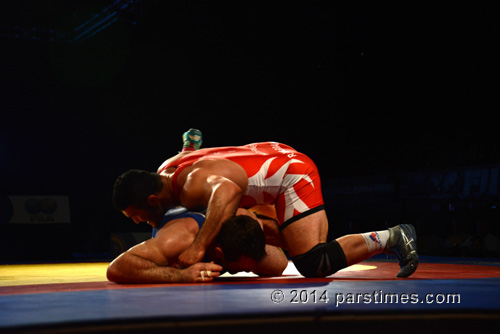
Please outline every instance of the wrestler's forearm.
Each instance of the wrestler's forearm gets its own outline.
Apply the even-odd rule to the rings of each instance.
[[[140,257],[130,252],[125,252],[112,262],[109,266],[107,272],[107,276],[108,280],[118,283],[172,283],[183,282],[182,270],[172,267],[164,266],[160,266],[149,260]]]
[[[242,191],[239,187],[232,183],[222,183],[214,187],[214,188],[208,204],[205,222],[196,237],[196,242],[202,247],[206,248],[214,241],[218,233],[223,222],[233,216],[234,216],[239,205]]]

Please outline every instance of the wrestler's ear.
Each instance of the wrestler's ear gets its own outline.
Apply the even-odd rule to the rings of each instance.
[[[147,197],[147,202],[150,207],[155,207],[155,208],[159,206],[160,202],[160,201],[157,195],[151,195]]]
[[[225,260],[224,253],[221,247],[219,246],[215,246],[214,249],[215,254],[215,258],[218,260]]]

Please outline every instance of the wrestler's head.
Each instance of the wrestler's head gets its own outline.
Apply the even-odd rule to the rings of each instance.
[[[251,272],[262,258],[266,255],[265,246],[265,237],[262,229],[259,223],[254,219],[246,215],[240,215],[232,217],[223,223],[220,231],[217,237],[215,251],[216,262],[224,267],[228,272],[233,273],[244,271]]]
[[[118,177],[114,184],[113,201],[115,208],[120,211],[126,216],[134,220],[135,223],[146,222],[154,226],[160,222],[162,217],[166,210],[158,199],[158,195],[162,188],[161,178],[159,174],[140,170],[129,170]]]

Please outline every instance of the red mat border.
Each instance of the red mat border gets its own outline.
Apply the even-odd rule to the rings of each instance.
[[[268,278],[262,277],[226,277],[220,278],[210,283],[205,283],[209,285],[232,284],[289,284],[296,283],[300,284],[309,283],[317,283],[348,280],[400,280],[402,279],[394,277],[398,270],[398,263],[390,262],[380,262],[370,261],[361,263],[361,264],[378,267],[376,269],[339,272],[327,278],[306,278],[299,276],[285,276]],[[199,285],[203,283],[147,284],[118,284],[107,281],[101,282],[65,283],[30,285],[12,286],[0,287],[0,295],[26,294],[41,293],[62,293],[76,291],[87,291],[121,289],[142,288],[157,288],[161,287],[165,288],[179,286]],[[452,264],[426,263],[420,263],[417,271],[410,277],[401,280],[456,279],[500,278],[500,267],[495,266]]]

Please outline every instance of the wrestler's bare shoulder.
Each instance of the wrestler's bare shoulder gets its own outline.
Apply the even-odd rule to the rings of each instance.
[[[144,259],[154,262],[159,265],[164,266],[175,266],[178,262],[178,256],[193,242],[195,237],[199,230],[197,222],[192,218],[187,217],[173,220],[160,229],[157,233],[156,237],[148,240],[133,247],[127,251]]]

